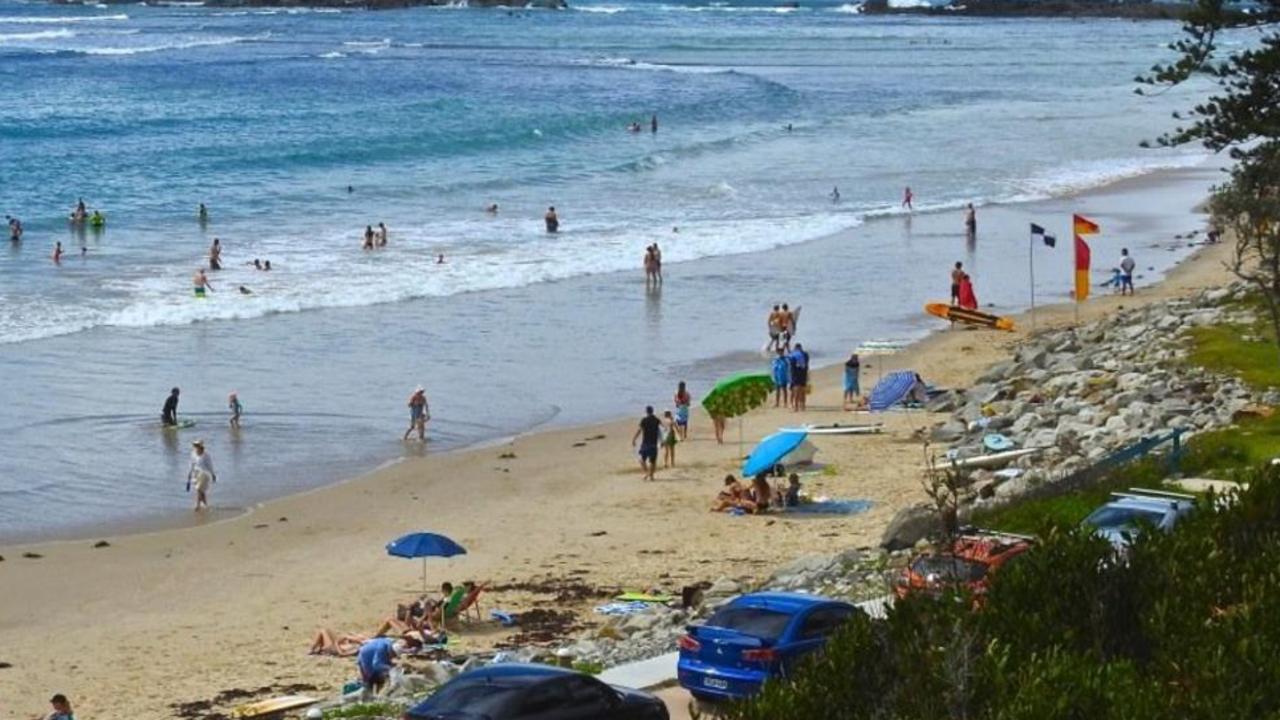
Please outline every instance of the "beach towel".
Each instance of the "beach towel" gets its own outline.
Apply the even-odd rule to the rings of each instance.
[[[609,616],[629,616],[647,611],[650,607],[649,603],[638,601],[630,602],[613,602],[598,606],[594,609],[594,613]]]
[[[785,512],[793,513],[812,514],[850,515],[864,512],[873,506],[871,501],[858,499],[859,500],[829,500],[806,503],[786,508]]]

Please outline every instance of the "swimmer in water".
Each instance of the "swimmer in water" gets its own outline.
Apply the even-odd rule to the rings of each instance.
[[[265,260],[264,264],[262,269],[265,271],[270,271],[272,268],[270,260]]]
[[[437,259],[436,264],[445,264],[445,258],[444,254],[439,254]]]
[[[209,251],[209,265],[211,270],[221,270],[221,254],[222,248],[219,239],[215,237]]]
[[[550,206],[544,217],[546,232],[552,234],[558,233],[559,223],[558,216],[554,206]]]
[[[372,226],[366,226],[366,230],[364,236],[362,248],[366,250],[373,249],[375,246],[374,239],[375,235]]]
[[[240,294],[245,295],[251,295],[252,291],[245,286],[241,284],[238,288]]]
[[[347,188],[347,192],[350,194],[354,192],[354,188],[352,185],[348,185]]]
[[[208,211],[204,203],[199,203],[198,210],[198,218],[199,222],[204,223],[208,221],[209,217]]]
[[[193,277],[194,296],[198,298],[202,298],[206,297],[206,289],[211,292],[213,289],[208,279],[204,268],[199,268]]]
[[[380,222],[378,226],[377,237],[379,247],[384,247],[387,245],[388,237],[388,232],[384,223]]]
[[[260,259],[256,258],[250,263],[254,266],[256,270],[262,270],[263,268]]]
[[[55,264],[60,264],[61,258],[64,252],[60,241],[55,243],[55,248],[52,254],[52,259]]]
[[[499,207],[497,203],[493,203],[485,207],[485,212],[490,213],[488,214],[497,215]]]
[[[834,187],[830,194],[830,197],[833,202],[839,202],[841,197],[838,187]]]
[[[904,188],[904,194],[902,203],[902,207],[905,207],[909,211],[913,211],[913,200],[914,196],[910,186]]]

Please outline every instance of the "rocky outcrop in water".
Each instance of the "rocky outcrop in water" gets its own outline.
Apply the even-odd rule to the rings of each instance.
[[[1165,20],[1181,20],[1191,8],[1191,3],[1152,2],[1148,0],[959,0],[927,6],[893,6],[889,0],[867,0],[862,7],[863,12],[869,14],[908,14],[1013,17],[1097,17]]]

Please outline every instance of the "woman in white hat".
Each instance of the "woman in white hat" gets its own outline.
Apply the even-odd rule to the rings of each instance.
[[[188,477],[188,492],[194,486],[197,494],[195,508],[198,512],[202,507],[208,508],[207,491],[211,483],[216,481],[216,476],[210,455],[206,450],[202,440],[197,440],[192,443],[193,450]]]

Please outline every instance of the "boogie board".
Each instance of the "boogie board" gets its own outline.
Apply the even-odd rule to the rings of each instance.
[[[1012,319],[981,312],[939,302],[925,304],[925,313],[951,321],[1009,331],[1015,330]]]
[[[282,717],[285,712],[309,706],[319,702],[319,699],[305,696],[295,695],[269,699],[250,703],[238,706],[231,711],[232,718],[267,718]]]
[[[196,425],[196,420],[185,419],[180,421],[175,425],[162,425],[163,429],[168,430],[177,430],[188,429]]]

